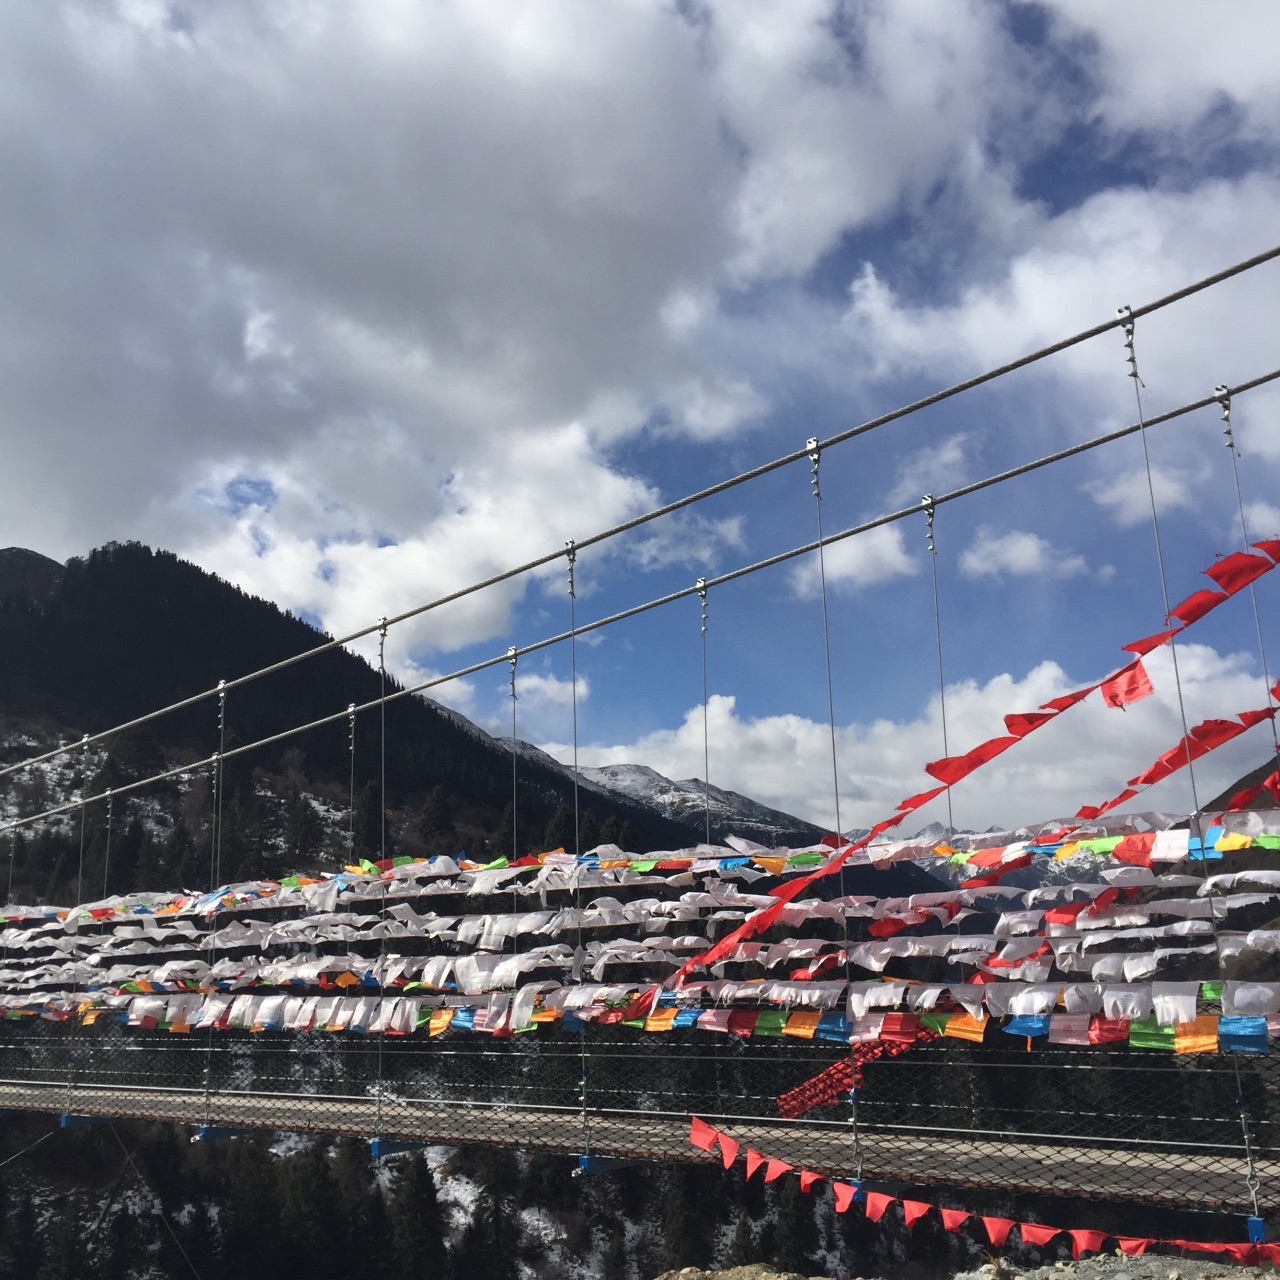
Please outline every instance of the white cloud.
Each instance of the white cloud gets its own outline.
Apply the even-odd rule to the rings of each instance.
[[[931,493],[940,493],[959,486],[967,479],[967,433],[957,433],[936,445],[919,447],[899,469],[897,481],[886,497],[890,507],[900,507]]]
[[[1106,708],[1096,693],[957,785],[952,794],[956,824],[980,829],[1071,816],[1082,804],[1096,804],[1120,792],[1127,780],[1180,740],[1182,727],[1168,649],[1150,654],[1145,662],[1157,692],[1126,710]],[[830,784],[830,730],[826,724],[791,714],[746,718],[737,714],[735,697],[713,695],[708,702],[711,781],[820,824],[833,822],[834,807]],[[866,826],[891,815],[899,800],[935,785],[922,766],[943,755],[940,704],[936,695],[912,718],[839,726],[837,736],[844,826]],[[1047,661],[1020,678],[1004,673],[984,683],[961,681],[946,688],[950,753],[960,754],[986,738],[1003,733],[1003,714],[1030,710],[1082,683]],[[1221,655],[1205,645],[1180,645],[1179,668],[1189,724],[1267,705],[1266,690],[1251,655]],[[650,733],[628,744],[580,746],[579,759],[585,765],[639,762],[677,779],[702,775],[703,725],[701,705],[688,709],[678,727]],[[1202,804],[1261,761],[1271,750],[1269,731],[1261,725],[1196,764],[1196,789]],[[1192,807],[1190,775],[1184,771],[1144,793],[1127,808],[1185,812]],[[907,832],[946,814],[941,797],[907,820]],[[552,742],[545,748],[563,760],[566,747]]]
[[[801,599],[815,598],[820,592],[822,568],[829,588],[857,588],[886,583],[894,579],[919,573],[919,567],[906,550],[901,529],[897,524],[878,527],[827,546],[824,550],[824,565],[820,568],[816,551],[804,557],[789,571],[792,592]]]
[[[1280,133],[1280,90],[1270,55],[1277,33],[1277,9],[1267,0],[1241,0],[1233,5],[1206,7],[1191,0],[1134,0],[1119,7],[1104,0],[1047,0],[1047,7],[1056,14],[1060,34],[1086,35],[1095,50],[1089,66],[1103,87],[1096,108],[1114,131],[1141,127],[1160,134],[1192,128],[1205,116],[1229,105],[1244,115],[1246,134],[1274,140]]]
[[[1190,509],[1194,503],[1191,480],[1186,474],[1153,465],[1148,482],[1148,472],[1136,470],[1108,479],[1102,479],[1088,483],[1083,487],[1098,505],[1104,507],[1121,527],[1132,527],[1151,521],[1151,502],[1153,492],[1158,516],[1176,509]]]
[[[1002,534],[988,526],[981,526],[978,531],[973,544],[962,553],[959,562],[961,573],[970,578],[989,577],[1034,575],[1055,578],[1068,578],[1088,573],[1088,567],[1083,556],[1057,550],[1045,539],[1031,532],[1012,530]]]

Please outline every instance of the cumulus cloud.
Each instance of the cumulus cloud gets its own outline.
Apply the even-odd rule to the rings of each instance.
[[[824,549],[824,564],[820,566],[816,552],[804,557],[789,571],[792,592],[800,599],[816,598],[821,588],[821,575],[824,570],[827,585],[836,589],[857,588],[886,583],[900,577],[913,575],[919,572],[919,567],[906,550],[901,529],[895,524],[875,528],[828,546]]]
[[[956,786],[952,795],[956,824],[981,829],[1069,816],[1082,805],[1109,799],[1126,781],[1180,739],[1182,724],[1169,652],[1161,649],[1145,660],[1157,692],[1126,710],[1106,708],[1096,694]],[[740,716],[735,697],[715,695],[707,705],[711,781],[820,824],[833,823],[829,725],[794,715]],[[941,702],[935,694],[914,716],[837,726],[843,824],[865,826],[891,815],[898,800],[936,784],[923,771],[924,764],[943,755]],[[951,753],[959,753],[1003,731],[1004,714],[1030,710],[1082,683],[1055,663],[1045,661],[1019,677],[1006,673],[984,682],[963,681],[948,685],[946,710]],[[1267,704],[1265,685],[1249,654],[1220,654],[1208,646],[1180,645],[1179,668],[1188,721],[1230,716]],[[641,761],[674,779],[702,776],[703,708],[689,708],[678,727],[649,733],[631,743],[581,746],[578,759],[588,766]],[[1262,725],[1196,764],[1195,789],[1202,803],[1267,756],[1271,749],[1270,735]],[[1128,808],[1185,811],[1192,808],[1191,776],[1185,771],[1147,791]],[[947,816],[941,797],[909,819],[907,829]],[[563,760],[566,747],[553,742],[545,748]]]
[[[1191,478],[1187,474],[1153,465],[1149,479],[1145,471],[1132,471],[1107,479],[1100,479],[1086,484],[1085,490],[1099,506],[1104,507],[1120,527],[1131,527],[1150,521],[1152,493],[1156,504],[1157,514],[1192,507],[1194,500]]]
[[[961,554],[959,563],[961,573],[970,578],[1032,575],[1055,578],[1075,577],[1089,572],[1083,556],[1057,550],[1045,539],[1031,532],[1014,530],[1002,533],[988,526],[981,526],[972,545]]]

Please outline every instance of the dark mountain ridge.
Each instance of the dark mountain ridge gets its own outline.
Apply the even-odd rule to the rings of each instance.
[[[44,558],[11,549],[0,562],[0,712],[78,733],[95,733],[322,645],[330,638],[301,620],[169,553],[130,543],[111,544],[69,562],[59,575],[30,572]],[[485,735],[465,729],[458,718],[420,697],[405,697],[386,706],[386,781],[389,806],[420,811],[430,795],[445,796],[451,810],[468,810],[474,826],[496,833],[509,816],[512,794],[510,757]],[[226,694],[226,746],[250,742],[375,699],[381,691],[380,672],[344,649],[333,648]],[[256,768],[301,770],[310,782],[346,786],[352,767],[347,718],[240,757],[233,770],[242,776]],[[218,748],[218,699],[209,696],[106,745],[155,762],[160,748],[177,758],[206,759]],[[520,761],[516,812],[532,848],[561,806],[572,806],[572,780],[534,760]],[[640,849],[681,847],[695,842],[699,833],[618,795],[597,806],[596,822],[615,817]],[[357,718],[355,745],[356,788],[375,786],[380,769],[380,718],[375,710]],[[401,687],[388,677],[388,692]]]

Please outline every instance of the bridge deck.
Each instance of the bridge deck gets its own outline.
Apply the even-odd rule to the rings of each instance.
[[[0,1081],[0,1108],[300,1132],[337,1133],[456,1144],[482,1142],[581,1153],[586,1145],[581,1111],[565,1108],[477,1105],[411,1099],[258,1093],[205,1093],[201,1090],[106,1087],[62,1082]],[[1100,1197],[1246,1212],[1245,1164],[1241,1156],[1154,1146],[1137,1159],[1131,1146],[1052,1141],[870,1129],[860,1133],[863,1177],[876,1181],[988,1187],[1027,1192]],[[708,1117],[727,1133],[771,1156],[836,1177],[854,1176],[854,1153],[849,1127],[840,1123]],[[716,1159],[689,1146],[689,1116],[591,1109],[586,1112],[592,1152],[608,1155],[703,1161]],[[1280,1160],[1264,1159],[1256,1167],[1264,1188],[1280,1188]]]

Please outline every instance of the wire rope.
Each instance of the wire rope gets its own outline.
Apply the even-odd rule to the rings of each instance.
[[[83,875],[87,812],[86,796],[88,787],[88,735],[85,735],[81,743],[85,752],[82,762],[81,794],[79,836],[79,852],[76,897],[76,905],[79,906],[83,900]]]
[[[571,694],[573,755],[574,843],[575,856],[581,855],[579,792],[579,766],[578,711],[576,663],[576,585],[575,581],[576,551],[575,543],[571,540],[566,543],[567,574],[570,620]]]
[[[354,862],[355,852],[354,830],[355,820],[354,794],[355,764],[356,706],[350,702],[347,709],[349,734],[349,801],[348,824],[348,863]]]
[[[383,617],[379,632],[380,722],[380,858],[379,865],[381,892],[378,976],[379,990],[379,1014],[383,1006],[383,982],[385,978],[387,880],[380,878],[386,873],[387,851],[386,735],[386,668],[385,653],[387,634],[387,619]],[[381,1137],[382,1131],[384,1080],[384,1044],[386,1038],[385,1030],[378,1035],[376,1065],[377,1075],[375,1112],[376,1136]]]
[[[1136,326],[1131,309],[1126,306],[1119,309],[1130,378],[1133,384],[1151,513],[1154,545],[1166,621],[1170,615],[1170,605],[1156,497],[1141,394],[1144,384],[1139,372],[1136,354]],[[1193,807],[1189,822],[1189,838],[1198,845],[1203,881],[1208,882],[1208,852],[1204,845],[1204,832],[1193,763],[1194,759],[1178,659],[1176,637],[1171,634],[1168,641],[1187,763],[1188,781]],[[1259,1212],[1258,1192],[1260,1185],[1257,1177],[1247,1114],[1244,1104],[1243,1082],[1238,1061],[1231,1054],[1246,1164],[1246,1185],[1250,1193],[1255,1219]],[[1226,973],[1225,960],[1221,944],[1217,906],[1214,895],[1209,894],[1209,916],[1219,973],[1224,978]]]
[[[506,657],[509,664],[509,675],[511,710],[511,727],[512,799],[511,804],[512,816],[512,842],[511,861],[518,861],[518,789],[517,718],[517,696],[516,683],[518,651],[514,646],[508,649]]]
[[[858,437],[1044,360],[1123,325],[1119,316],[1072,335],[824,439],[819,446],[824,449]],[[565,553],[555,550],[424,604],[225,682],[229,690],[376,633],[384,623],[390,627],[552,563]],[[599,544],[662,517],[756,479],[809,456],[807,448],[784,455],[575,542],[578,549]],[[1279,245],[1140,306],[1127,311],[1135,319],[1158,311],[1280,257]],[[195,704],[217,693],[216,686],[89,736],[91,744]],[[71,748],[64,746],[0,769],[0,778],[61,755]]]
[[[820,477],[821,452],[817,437],[807,440],[811,468],[811,487],[815,502],[818,545],[817,555],[818,559],[828,712],[830,733],[831,763],[835,820],[835,835],[843,841],[838,763],[827,587],[825,571],[825,549],[823,543],[822,499]],[[844,892],[842,867],[842,893]]]
[[[182,1257],[197,1280],[201,1280],[201,1276],[174,1230],[157,1197],[156,1211]],[[109,1122],[109,1126],[125,1157],[141,1185],[150,1189],[148,1184],[137,1167],[131,1155],[117,1131],[113,1122]]]
[[[700,601],[700,635],[702,690],[702,708],[704,763],[704,804],[705,838],[707,845],[711,844],[711,800],[709,774],[709,725],[707,651],[708,611],[708,587],[706,578],[698,578],[696,588]]]
[[[943,754],[944,758],[950,756],[947,719],[941,619],[939,594],[935,522],[936,507],[932,495],[925,494],[921,504],[927,515],[926,535],[931,567],[933,601]],[[953,810],[952,786],[947,785],[945,792],[948,821],[948,838],[954,837],[956,831]]]
[[[933,497],[936,506],[955,501],[1138,433],[1141,424],[1131,424]],[[382,704],[424,692],[569,640],[570,632],[562,632],[474,663],[357,705],[356,712],[374,710]],[[585,635],[699,593],[697,583],[578,626],[572,634]],[[804,556],[816,550],[820,543],[811,541],[705,580],[707,588],[723,585]],[[338,711],[229,749],[225,754],[228,760],[340,721],[350,711]],[[824,536],[821,545],[828,546],[920,513],[919,503]],[[114,789],[120,795],[166,780],[189,774],[199,763],[186,762]],[[0,832],[9,831],[77,809],[81,801],[71,800],[32,815],[0,824]],[[1217,402],[1212,395],[1146,419],[1146,429],[1178,419]],[[1232,390],[1235,395],[1280,380],[1280,368],[1235,386]]]
[[[1220,384],[1214,391],[1221,408],[1225,442],[1231,460],[1242,538],[1242,546],[1247,550],[1251,544],[1243,497],[1238,464],[1239,450],[1235,440],[1231,419],[1231,396],[1226,384]],[[1273,694],[1262,624],[1255,583],[1249,582],[1249,590],[1257,637],[1259,654],[1268,706],[1275,706],[1275,698]],[[1274,750],[1280,755],[1280,731],[1273,716],[1270,721]]]
[[[108,891],[113,819],[113,793],[109,787],[106,793],[107,803],[107,815],[106,838],[103,875],[103,898],[108,897]]]

